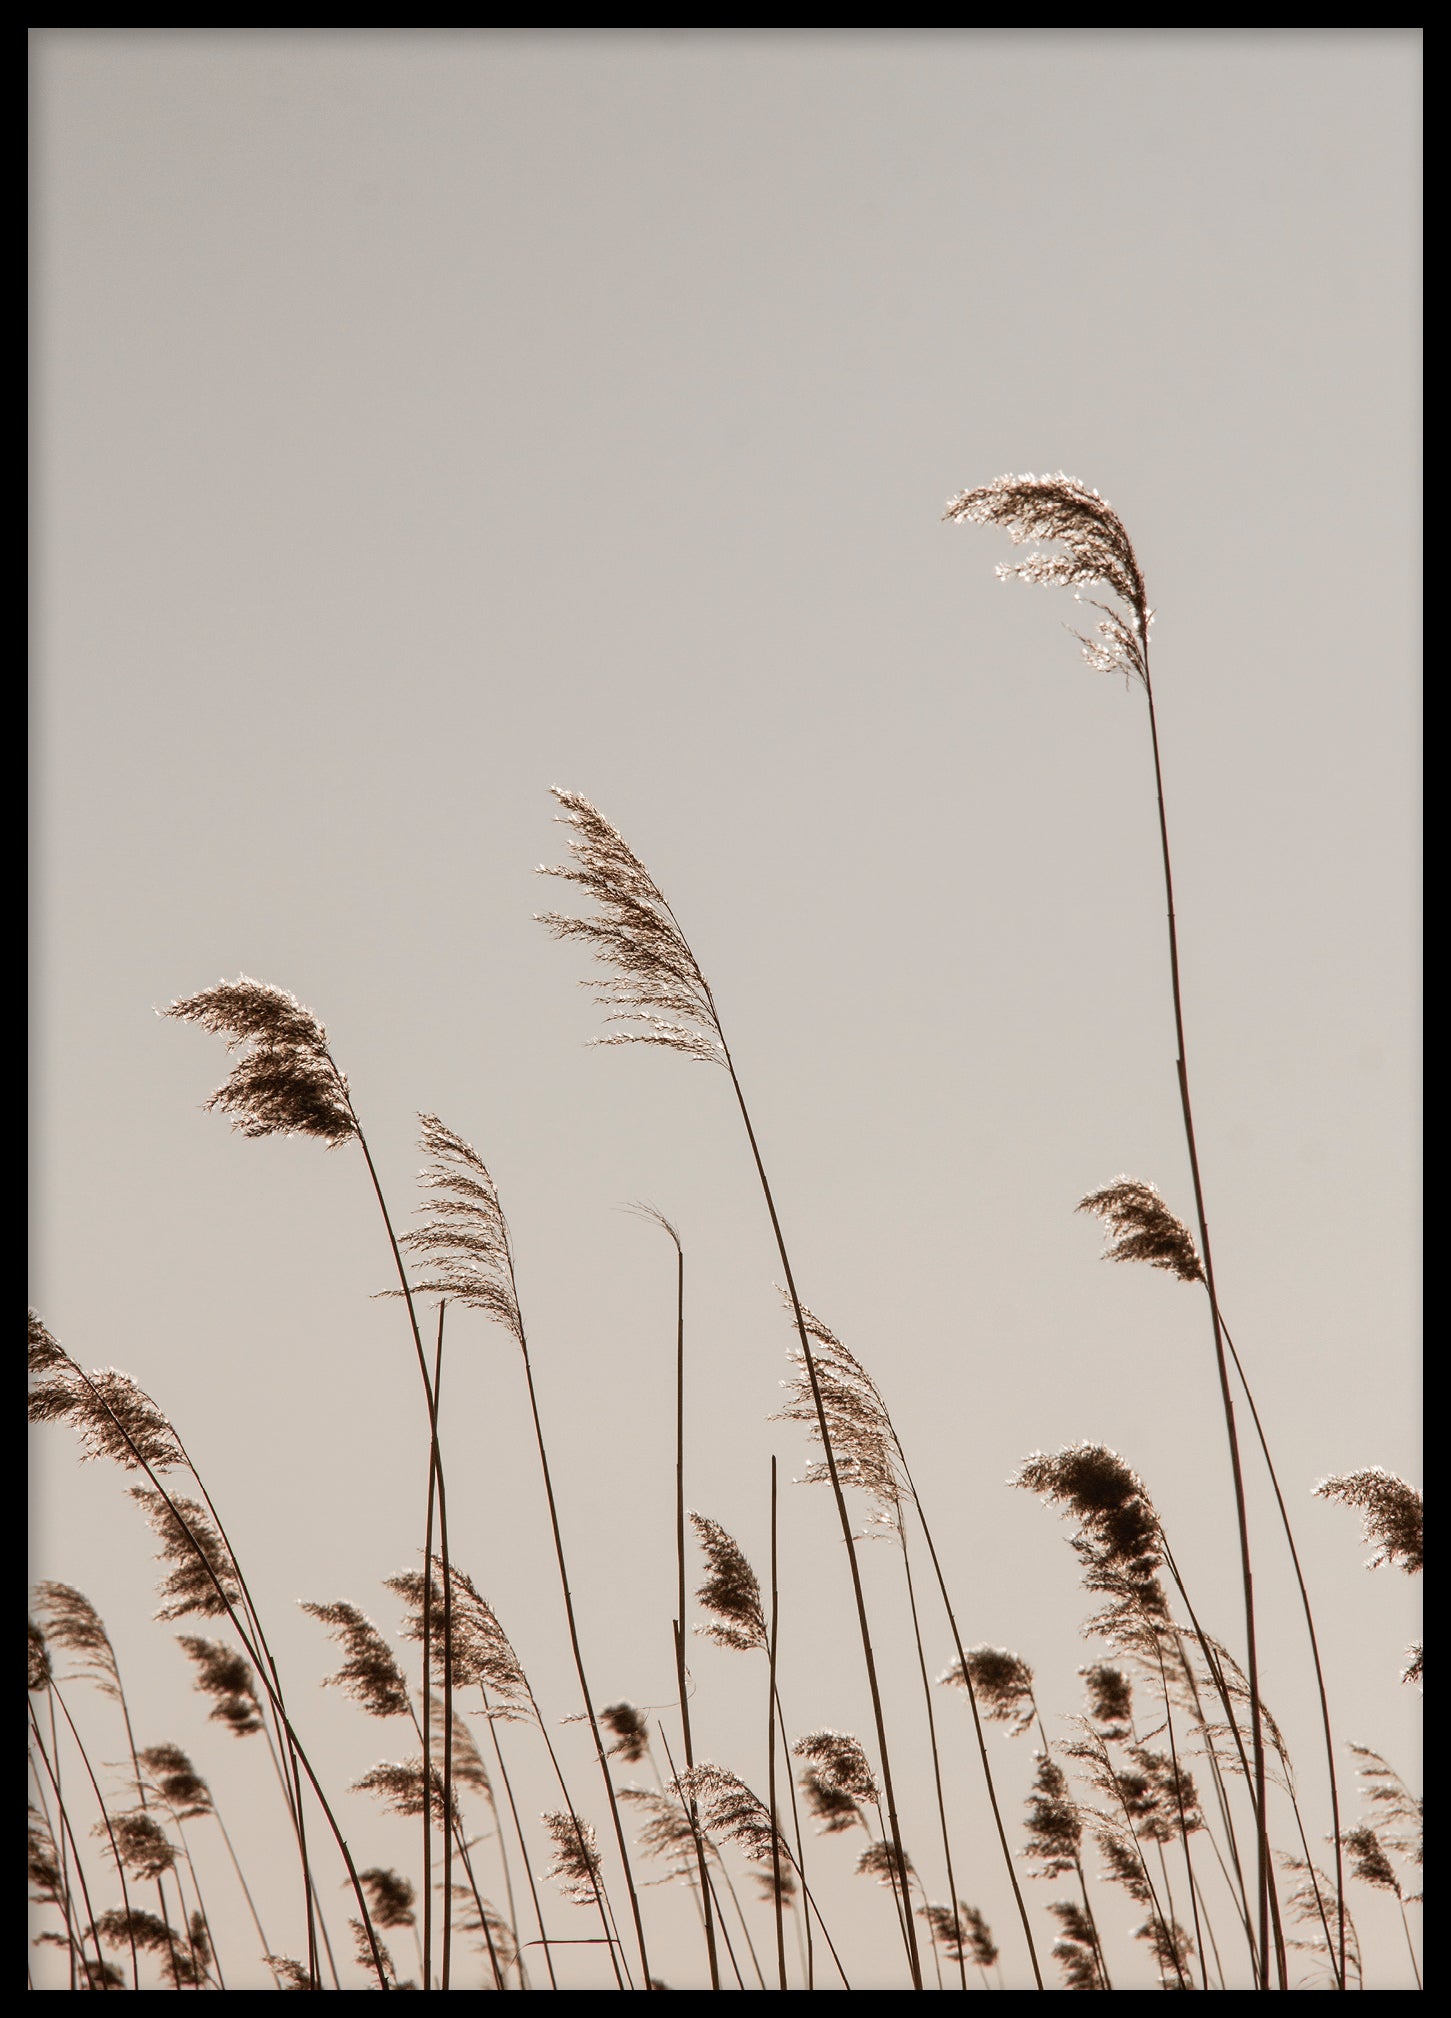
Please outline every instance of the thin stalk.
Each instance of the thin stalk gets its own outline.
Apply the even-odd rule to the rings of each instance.
[[[551,1990],[558,1990],[552,1959],[550,1942],[545,1931],[539,1894],[510,1779],[498,1739],[496,1723],[492,1715],[487,1715],[487,1722],[496,1759],[510,1809],[531,1896],[540,1944],[543,1948]],[[486,1714],[489,1709],[487,1690],[480,1684]]]
[[[1253,1421],[1283,1525],[1301,1599],[1311,1649],[1321,1713],[1332,1813],[1338,1931],[1338,1960],[1336,1988],[1347,1989],[1343,1859],[1337,1777],[1326,1686],[1310,1599],[1286,1506],[1261,1420],[1239,1356],[1221,1313],[1221,1329]],[[1312,1864],[1309,1874],[1323,1923],[1326,1917],[1318,1883]],[[1330,1939],[1328,1924],[1325,1935]]]
[[[931,1684],[926,1665],[905,1526],[899,1521],[898,1528],[918,1662],[922,1683],[932,1756],[934,1780],[946,1869],[949,1900],[955,1917],[957,1913],[957,1894],[946,1810]],[[957,1944],[961,1990],[967,1991],[966,1962],[963,1944],[960,1938]]]
[[[648,1989],[651,1977],[642,1918],[619,1807],[590,1692],[576,1622],[560,1526],[530,1358],[521,1317],[519,1339],[532,1418],[545,1491],[571,1646],[583,1702],[606,1792],[627,1887],[643,1977],[643,1987]],[[508,1265],[515,1308],[519,1308],[512,1253],[508,1250]]]
[[[678,1695],[687,1771],[694,1767],[694,1760],[685,1654],[686,1572],[684,1464],[685,1274],[683,1247],[675,1228],[661,1215],[651,1214],[674,1242],[677,1256],[676,1420],[676,1467],[677,1616],[674,1637]],[[701,1903],[712,1991],[721,1988],[711,1892],[698,1822],[697,1803],[692,1795],[688,1804],[698,1857]]]
[[[788,1988],[785,1955],[783,1909],[781,1893],[780,1839],[776,1798],[776,1738],[775,1719],[779,1610],[778,1571],[778,1460],[772,1455],[770,1472],[770,1612],[768,1714],[768,1807],[771,1823],[772,1887],[778,1968],[778,1989],[783,1992]]]
[[[981,1716],[966,1654],[942,1566],[923,1507],[902,1447],[894,1429],[893,1437],[928,1549],[957,1654],[972,1717],[980,1761],[1002,1853],[1023,1929],[1037,1989],[1045,1988],[1025,1901],[1007,1835],[992,1773]]]
[[[53,1677],[47,1688],[51,1726],[51,1746],[55,1761],[54,1778],[58,1802],[61,1798],[59,1771],[59,1748],[54,1719],[55,1705],[59,1703],[93,1790],[115,1862],[123,1896],[123,1905],[129,1920],[130,1904],[125,1870],[106,1805],[85,1747],[56,1681]],[[139,1989],[139,1966],[134,1937],[129,1937],[133,1971],[133,1988]],[[161,1899],[163,1921],[169,1924],[165,1903],[158,1881],[158,1893]],[[32,1710],[32,1724],[39,1735]]]
[[[804,1847],[795,1779],[791,1767],[791,1756],[785,1728],[785,1722],[778,1693],[776,1699],[776,1712],[782,1754],[786,1764],[786,1778],[790,1796],[797,1868],[804,1873]],[[805,1938],[805,1969],[807,1990],[814,1990],[814,1961],[810,1911],[802,1913]]]
[[[591,1864],[593,1890],[618,1989],[634,1988],[628,1976],[628,1964],[622,1975],[623,1949],[614,1926],[602,1878],[594,1872]],[[576,1811],[551,1739],[536,1706],[536,1720],[565,1803],[566,1812],[573,1818]],[[589,1864],[588,1848],[578,1827],[576,1831],[581,1857]]]
[[[1417,1960],[1408,1923],[1404,1909],[1404,1901],[1397,1891],[1398,1906],[1409,1955],[1418,1991],[1423,1989],[1422,1975]]]
[[[1259,1691],[1258,1656],[1247,1509],[1236,1424],[1217,1297],[1189,1085],[1171,863],[1155,703],[1149,670],[1147,626],[1141,625],[1143,681],[1148,703],[1167,913],[1172,994],[1178,1056],[1176,1061],[1185,1134],[1193,1184],[1203,1266],[1211,1313],[1214,1351],[1229,1446],[1238,1526],[1244,1601],[1257,1831],[1257,1898],[1260,1958],[1268,1958],[1271,1883],[1266,1801],[1266,1766]],[[1261,1967],[1259,1988],[1268,1988],[1268,1969]]]
[[[907,1900],[908,1887],[878,1678],[854,1538],[829,1431],[816,1366],[776,1206],[734,1063],[722,1035],[722,1048],[764,1195],[786,1281],[806,1369],[809,1376],[827,1466],[847,1554],[871,1699],[893,1845],[894,1880],[900,1899]],[[923,1989],[921,1962],[909,1906],[904,1915],[906,1948],[914,1991]]]
[[[78,1953],[84,1967],[84,1942],[75,1935],[73,1919],[73,1903],[65,1844],[69,1837],[74,1865],[98,1962],[104,1970],[104,1959],[82,1860],[61,1789],[57,1762],[53,1763],[47,1752],[33,1704],[27,1704],[36,1747],[53,1789],[60,1831],[50,1827],[48,1812],[45,1817],[53,1843],[57,1848],[63,1895],[62,1913],[66,1922],[72,1989],[76,1989],[76,1962]],[[38,1790],[44,1800],[43,1786],[32,1755],[30,1765]],[[125,1897],[125,1880],[117,1850],[117,1865]],[[131,1952],[135,1961],[134,1938]],[[126,1909],[129,1923],[129,1900]]]
[[[211,1811],[220,1831],[235,1873],[243,1893],[260,1943],[263,1957],[270,1955],[273,1951],[264,1930],[251,1892],[220,1811],[214,1805]],[[277,1987],[282,1988],[275,1969],[272,1971]]]
[[[765,1990],[764,1978],[740,1901],[728,1872],[715,1852],[741,1927],[760,1989]],[[744,1980],[732,1946],[724,1912],[719,1910],[719,1899],[706,1862],[706,1876],[719,1914],[718,1923],[739,1989],[745,1991]],[[698,1822],[698,1803],[682,1803],[698,1849],[715,1851]],[[678,1774],[663,1725],[657,1720],[657,1727],[665,1754],[675,1797],[681,1799]],[[665,1791],[651,1752],[651,1762],[658,1786]],[[681,1638],[679,1622],[675,1622],[677,1647]],[[704,1923],[703,1909],[697,1900],[698,1910]]]
[[[1189,1839],[1173,1721],[1173,1716],[1161,1643],[1156,1634],[1154,1644],[1160,1675],[1162,1696],[1174,1783],[1180,1838],[1183,1847],[1197,1950],[1200,1958],[1202,1989],[1208,1991],[1207,1958],[1205,1954]],[[1169,1882],[1165,1872],[1166,1891]]]

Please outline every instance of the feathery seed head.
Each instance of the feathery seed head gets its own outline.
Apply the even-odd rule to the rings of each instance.
[[[1114,1262],[1137,1261],[1172,1272],[1182,1281],[1203,1282],[1203,1268],[1189,1228],[1169,1211],[1154,1185],[1122,1176],[1081,1199],[1075,1210],[1089,1212],[1103,1220],[1108,1236],[1101,1258]]]
[[[172,1424],[130,1376],[112,1367],[85,1372],[45,1333],[45,1349],[30,1356],[31,1369],[41,1373],[27,1400],[30,1422],[66,1421],[81,1435],[81,1461],[107,1457],[129,1470],[164,1472],[188,1463]]]
[[[542,1875],[558,1882],[565,1896],[576,1904],[591,1904],[598,1898],[601,1862],[593,1826],[569,1811],[551,1811],[541,1815],[555,1846],[554,1860]]]
[[[620,1798],[635,1805],[643,1817],[643,1825],[636,1841],[648,1856],[666,1859],[668,1867],[665,1879],[649,1881],[657,1883],[678,1879],[689,1880],[698,1873],[695,1831],[683,1801],[668,1791],[627,1785],[619,1790]],[[712,1847],[706,1843],[707,1855]]]
[[[812,1348],[811,1356],[838,1475],[843,1485],[857,1486],[875,1502],[875,1524],[893,1534],[898,1530],[902,1500],[908,1490],[896,1438],[887,1407],[872,1378],[850,1350],[813,1312],[801,1305],[801,1320]],[[799,1343],[790,1350],[795,1370],[784,1385],[790,1398],[786,1406],[769,1419],[807,1423],[812,1441],[821,1442],[821,1427],[807,1361]],[[807,1483],[830,1483],[830,1470],[824,1458],[809,1461],[804,1478]],[[788,1294],[783,1293],[783,1306],[794,1327],[797,1309]]]
[[[122,1865],[129,1875],[146,1880],[155,1879],[172,1868],[176,1861],[177,1851],[153,1816],[145,1810],[137,1810],[112,1814],[109,1818],[109,1833],[106,1821],[95,1823],[92,1833],[110,1842],[112,1837]]]
[[[178,1635],[178,1642],[197,1668],[196,1687],[217,1700],[209,1716],[225,1723],[236,1737],[251,1735],[265,1728],[255,1678],[247,1661],[225,1643],[195,1636]]]
[[[884,1838],[869,1843],[859,1857],[856,1868],[857,1875],[868,1875],[884,1885],[893,1886],[899,1882],[904,1870],[909,1879],[915,1873],[911,1861],[890,1838]]]
[[[1111,1664],[1097,1663],[1078,1670],[1086,1684],[1089,1720],[1101,1727],[1100,1735],[1107,1741],[1116,1741],[1128,1735],[1132,1725],[1132,1686],[1125,1672]]]
[[[715,1613],[718,1622],[696,1627],[696,1631],[723,1646],[742,1651],[765,1649],[767,1633],[758,1580],[739,1546],[719,1523],[691,1510],[689,1516],[707,1561],[709,1574],[695,1595],[705,1610]]]
[[[163,1798],[179,1822],[215,1812],[208,1784],[198,1775],[188,1755],[175,1745],[163,1744],[141,1750],[138,1756],[143,1785]]]
[[[745,1783],[727,1769],[706,1761],[676,1777],[675,1788],[683,1800],[697,1802],[705,1828],[711,1836],[735,1843],[749,1862],[764,1863],[773,1860],[773,1837],[780,1862],[790,1861],[791,1853],[785,1841],[773,1827],[769,1811]]]
[[[996,1963],[999,1953],[990,1926],[980,1910],[960,1900],[955,1911],[947,1905],[925,1903],[916,1910],[927,1923],[933,1940],[941,1948],[946,1959],[955,1962],[970,1959],[984,1971]]]
[[[966,1669],[977,1704],[988,1719],[1012,1724],[1015,1736],[1029,1728],[1036,1714],[1032,1668],[1018,1656],[1005,1649],[979,1646],[966,1650]],[[965,1686],[963,1660],[954,1661],[938,1679],[941,1684]]]
[[[851,1795],[828,1783],[816,1768],[809,1767],[799,1776],[798,1783],[812,1817],[817,1822],[817,1834],[840,1833],[858,1824],[867,1826],[855,1799]]]
[[[231,1115],[234,1127],[248,1137],[295,1134],[315,1135],[334,1147],[356,1135],[358,1129],[347,1095],[347,1082],[328,1051],[326,1031],[315,1015],[286,990],[242,976],[171,1004],[158,1014],[198,1025],[225,1038],[229,1050],[241,1053],[228,1076],[203,1105]]]
[[[1363,1538],[1375,1548],[1365,1567],[1373,1569],[1383,1565],[1399,1565],[1409,1576],[1423,1568],[1423,1503],[1421,1494],[1407,1483],[1377,1466],[1350,1474],[1328,1477],[1314,1487],[1315,1495],[1357,1507],[1363,1512]]]
[[[370,1916],[377,1927],[412,1926],[415,1922],[414,1902],[415,1892],[411,1882],[395,1870],[379,1866],[359,1872],[359,1881],[367,1895]]]
[[[389,1812],[404,1817],[421,1817],[424,1809],[424,1775],[421,1754],[402,1762],[382,1762],[352,1784],[352,1790],[375,1793],[383,1800]],[[445,1818],[442,1775],[438,1766],[430,1762],[431,1810],[434,1820],[442,1825]],[[456,1800],[448,1822],[455,1826],[459,1819]]]
[[[381,1632],[357,1607],[343,1600],[328,1604],[300,1601],[300,1608],[326,1625],[346,1655],[343,1667],[335,1674],[323,1677],[323,1686],[338,1685],[369,1714],[381,1718],[408,1714],[411,1702],[405,1677]]]
[[[119,1677],[114,1651],[99,1614],[83,1593],[68,1584],[50,1581],[37,1585],[38,1610],[50,1643],[82,1657],[67,1679],[74,1677],[90,1680],[105,1694],[119,1701]]]
[[[1022,563],[998,565],[999,579],[1016,577],[1033,584],[1079,587],[1103,581],[1127,608],[1126,613],[1086,598],[1103,616],[1092,638],[1077,634],[1086,660],[1095,670],[1115,672],[1147,684],[1145,643],[1152,616],[1137,559],[1121,519],[1099,494],[1060,472],[1050,476],[1005,474],[989,484],[961,492],[947,503],[944,520],[1001,526],[1016,545],[1043,540],[1059,542],[1063,553],[1034,552]]]
[[[34,1620],[29,1620],[28,1625],[28,1692],[40,1692],[49,1688],[52,1678],[52,1667],[44,1634]]]
[[[792,1748],[793,1756],[807,1760],[814,1767],[820,1782],[833,1792],[847,1795],[856,1800],[876,1801],[879,1797],[879,1789],[863,1748],[853,1735],[829,1729],[821,1729],[798,1739]]]
[[[565,810],[558,820],[574,830],[572,866],[540,866],[539,872],[579,885],[600,909],[586,918],[555,913],[535,914],[557,939],[580,938],[609,973],[609,978],[591,984],[597,1001],[611,1012],[606,1020],[641,1026],[592,1040],[595,1044],[655,1044],[707,1062],[725,1064],[726,1054],[711,991],[662,892],[616,829],[583,796],[553,786],[553,794]]]
[[[1162,1559],[1158,1518],[1143,1483],[1114,1451],[1084,1442],[1052,1455],[1034,1453],[1009,1483],[1032,1490],[1076,1515],[1079,1524],[1071,1543],[1085,1566],[1085,1587],[1106,1593],[1112,1601],[1106,1611],[1090,1621],[1085,1631],[1100,1632],[1117,1644],[1133,1644],[1154,1633],[1168,1616],[1167,1600],[1155,1574]]]
[[[481,1686],[493,1697],[488,1714],[499,1721],[538,1721],[538,1713],[527,1676],[495,1613],[463,1570],[451,1561],[448,1572],[453,1603],[450,1633],[453,1685],[457,1688]],[[404,1637],[421,1645],[423,1638],[424,1577],[421,1571],[409,1570],[383,1580],[386,1587],[404,1599],[409,1609],[401,1630]],[[428,1587],[431,1657],[442,1671],[444,1592],[441,1558],[435,1555]]]
[[[635,1706],[626,1701],[604,1707],[599,1713],[599,1721],[615,1736],[616,1742],[608,1748],[608,1755],[618,1757],[626,1763],[635,1763],[645,1757],[649,1750],[649,1733],[644,1714]]]
[[[1052,1902],[1048,1909],[1059,1922],[1062,1932],[1053,1944],[1052,1954],[1062,1967],[1066,1989],[1094,1991],[1107,1987],[1102,1981],[1092,1927],[1082,1907],[1072,1902]]]
[[[414,1280],[415,1294],[435,1294],[480,1310],[503,1325],[522,1345],[523,1329],[515,1291],[508,1229],[493,1179],[473,1146],[431,1114],[420,1114],[420,1147],[432,1160],[420,1177],[421,1188],[434,1195],[418,1211],[426,1216],[424,1225],[403,1233],[399,1244],[420,1258],[421,1279]],[[381,1292],[388,1297],[403,1294],[397,1289]]]
[[[1083,1827],[1078,1807],[1070,1797],[1067,1778],[1050,1753],[1041,1750],[1035,1754],[1035,1779],[1027,1804],[1028,1839],[1023,1854],[1038,1861],[1037,1877],[1053,1877],[1076,1869]]]
[[[162,1544],[156,1559],[176,1565],[159,1586],[164,1602],[154,1615],[161,1622],[192,1616],[221,1616],[241,1602],[241,1588],[231,1554],[206,1510],[196,1501],[177,1495],[169,1502],[161,1492],[133,1486],[129,1490]]]

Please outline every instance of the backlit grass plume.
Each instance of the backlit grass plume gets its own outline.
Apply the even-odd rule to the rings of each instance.
[[[1078,587],[1104,582],[1126,607],[1120,611],[1088,599],[1103,617],[1091,638],[1077,632],[1086,662],[1096,670],[1118,673],[1147,685],[1146,638],[1152,618],[1138,561],[1121,520],[1098,492],[1059,472],[1053,476],[1005,475],[983,486],[963,491],[949,501],[943,519],[1001,527],[1017,545],[1056,540],[1065,550],[1060,554],[1037,551],[1021,563],[997,565],[999,579],[1019,578],[1030,583]]]
[[[245,1658],[225,1643],[196,1636],[178,1635],[178,1642],[197,1668],[195,1687],[215,1700],[209,1717],[225,1724],[235,1736],[252,1735],[264,1729],[261,1704],[252,1670]]]
[[[513,1279],[508,1229],[493,1179],[474,1147],[433,1114],[420,1114],[420,1147],[431,1160],[418,1182],[432,1196],[420,1209],[426,1223],[401,1235],[400,1245],[418,1258],[412,1285],[416,1294],[435,1294],[484,1312],[522,1341],[522,1326]]]
[[[189,1616],[210,1617],[226,1615],[243,1601],[235,1564],[222,1536],[201,1505],[188,1497],[174,1496],[170,1501],[158,1491],[133,1486],[130,1491],[162,1544],[157,1559],[174,1565],[159,1587],[164,1602],[154,1615],[160,1621],[172,1621]]]
[[[1203,1282],[1203,1270],[1190,1230],[1172,1214],[1153,1185],[1122,1176],[1084,1197],[1075,1210],[1092,1213],[1103,1221],[1109,1237],[1101,1258],[1111,1261],[1139,1261],[1170,1271],[1184,1281]]]
[[[411,1701],[406,1681],[391,1650],[378,1628],[355,1606],[345,1600],[324,1604],[299,1600],[301,1609],[324,1624],[347,1656],[340,1671],[323,1678],[323,1686],[339,1686],[371,1716],[382,1718],[408,1714]]]
[[[765,1805],[735,1773],[709,1762],[702,1762],[677,1778],[675,1785],[684,1799],[698,1802],[706,1834],[717,1840],[734,1843],[748,1862],[769,1863],[776,1854],[784,1864],[792,1858],[786,1839],[773,1828],[770,1814]]]
[[[1374,1547],[1365,1567],[1398,1566],[1408,1575],[1420,1572],[1423,1566],[1423,1503],[1421,1494],[1401,1479],[1377,1466],[1349,1474],[1327,1477],[1314,1487],[1315,1495],[1358,1508],[1362,1511],[1363,1538]]]
[[[842,1483],[860,1488],[872,1500],[879,1529],[896,1531],[907,1491],[896,1437],[886,1403],[871,1376],[849,1348],[804,1304],[800,1315],[812,1348],[812,1360],[837,1471]],[[797,1371],[784,1383],[790,1399],[771,1419],[806,1423],[815,1442],[823,1441],[816,1400],[803,1349],[798,1345],[791,1354]],[[804,1477],[809,1483],[830,1483],[830,1472],[824,1458],[809,1460]],[[794,1308],[788,1296],[786,1306],[794,1319]]]
[[[741,1549],[720,1523],[691,1510],[689,1517],[706,1558],[709,1574],[695,1594],[702,1607],[716,1615],[714,1622],[696,1626],[696,1631],[720,1645],[740,1651],[764,1650],[767,1645],[767,1632],[758,1579]]]
[[[987,1719],[1012,1724],[1014,1736],[1030,1727],[1036,1714],[1033,1690],[1033,1671],[1020,1657],[1006,1649],[980,1646],[966,1649],[965,1660],[954,1661],[939,1679],[942,1684],[964,1686],[964,1670],[970,1675],[980,1708]]]
[[[254,1138],[275,1134],[313,1134],[335,1147],[357,1133],[346,1081],[329,1052],[325,1029],[316,1016],[286,990],[244,976],[171,1003],[160,1015],[196,1024],[225,1038],[229,1050],[240,1053],[226,1080],[203,1105],[228,1115],[239,1132]]]
[[[800,1737],[791,1748],[794,1756],[808,1761],[814,1769],[818,1782],[833,1793],[875,1803],[880,1797],[877,1782],[860,1742],[852,1735],[828,1729],[823,1729]]]
[[[712,993],[662,892],[619,833],[584,796],[554,786],[553,794],[564,810],[559,822],[573,829],[573,865],[541,866],[539,872],[576,884],[598,903],[600,915],[584,918],[553,913],[536,914],[557,939],[579,938],[610,972],[610,979],[591,983],[597,1001],[611,1012],[607,1020],[641,1026],[590,1040],[603,1045],[642,1043],[666,1047],[711,1063],[727,1062]]]
[[[113,1367],[85,1372],[52,1335],[34,1310],[28,1312],[28,1370],[35,1380],[28,1397],[28,1419],[33,1423],[66,1422],[80,1434],[82,1460],[109,1459],[128,1469],[161,1473],[189,1464],[172,1423],[129,1375]]]
[[[538,1721],[538,1710],[523,1666],[491,1606],[462,1569],[450,1562],[449,1575],[453,1599],[451,1653],[454,1688],[480,1686],[488,1691],[490,1717],[500,1721]],[[423,1613],[424,1583],[422,1571],[408,1570],[384,1579],[385,1587],[399,1595],[408,1607],[401,1629],[403,1636],[420,1644],[424,1638]],[[435,1556],[430,1606],[435,1617],[443,1616],[442,1564]],[[437,1662],[442,1660],[435,1626],[433,1642]]]
[[[545,1812],[542,1817],[554,1845],[554,1860],[543,1874],[544,1878],[557,1882],[566,1897],[576,1904],[594,1904],[599,1894],[601,1862],[592,1825],[570,1812]]]

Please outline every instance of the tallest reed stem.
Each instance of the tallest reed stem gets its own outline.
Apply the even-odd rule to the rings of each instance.
[[[1176,1065],[1187,1151],[1190,1163],[1201,1252],[1211,1317],[1214,1350],[1230,1454],[1238,1528],[1244,1601],[1257,1837],[1257,1905],[1260,1988],[1268,1988],[1270,1866],[1266,1806],[1266,1766],[1259,1683],[1257,1638],[1248,1522],[1236,1421],[1217,1297],[1188,1075],[1174,892],[1156,711],[1149,669],[1146,624],[1141,632],[1142,674],[1148,705],[1167,916],[1171,982],[1177,1051]],[[1285,1959],[1277,1942],[1281,1987],[1285,1987]]]

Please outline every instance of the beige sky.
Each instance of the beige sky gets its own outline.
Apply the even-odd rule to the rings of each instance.
[[[1238,1573],[1217,1389],[1199,1300],[1159,1273],[1104,1267],[1078,1197],[1127,1170],[1189,1215],[1143,699],[1077,662],[1068,596],[994,583],[1002,536],[938,523],[948,495],[1009,470],[1065,470],[1104,492],[1128,523],[1149,583],[1196,1104],[1220,1291],[1271,1435],[1316,1597],[1339,1730],[1418,1775],[1418,1702],[1396,1684],[1419,1587],[1366,1572],[1355,1516],[1309,1497],[1318,1477],[1377,1464],[1419,1483],[1418,31],[58,31],[35,39],[34,1303],[82,1363],[124,1366],[175,1417],[235,1535],[328,1785],[339,1789],[401,1741],[316,1686],[333,1651],[293,1600],[347,1597],[393,1628],[381,1582],[421,1546],[424,1414],[381,1233],[356,1151],[236,1137],[199,1105],[224,1071],[221,1045],[152,1011],[240,971],[292,989],[327,1021],[400,1222],[413,1207],[415,1111],[436,1110],[486,1157],[512,1224],[590,1662],[602,1700],[670,1701],[673,1285],[665,1242],[618,1207],[649,1197],[681,1226],[690,1270],[689,1497],[765,1564],[768,1456],[799,1474],[805,1440],[768,1416],[786,1368],[778,1263],[727,1086],[673,1057],[596,1051],[582,960],[530,921],[559,896],[530,871],[562,856],[548,785],[584,791],[619,826],[666,890],[720,999],[806,1297],[878,1376],[951,1559],[966,1634],[1031,1661],[1054,1736],[1079,1706],[1083,1595],[1058,1517],[1003,1483],[1027,1453],[1084,1438],[1111,1444],[1145,1477],[1217,1631],[1239,1647]],[[193,1748],[253,1866],[277,1946],[297,1951],[293,1883],[255,1758],[210,1727],[153,1599],[152,1545],[113,1471],[77,1466],[67,1432],[44,1431],[34,1451],[32,1574],[78,1584],[106,1616],[146,1735]],[[553,1716],[576,1709],[516,1367],[504,1337],[460,1315],[445,1410],[456,1552],[509,1626]],[[844,1565],[825,1494],[785,1492],[783,1670],[789,1717],[870,1734]],[[1267,1696],[1295,1751],[1313,1832],[1328,1829],[1311,1684],[1285,1563],[1257,1480]],[[908,1843],[941,1898],[913,1672],[888,1550],[866,1551],[901,1738]],[[755,1666],[698,1644],[696,1745],[756,1781],[765,1761]],[[1028,1980],[964,1732],[952,1725],[960,1889],[997,1927],[1009,1984]],[[900,1980],[889,1906],[824,1843],[822,1898],[863,1984]],[[664,1980],[701,1980],[688,1901],[648,1894]],[[413,1859],[412,1832],[343,1794],[350,1832],[374,1863]],[[1399,1926],[1362,1887],[1353,1901],[1380,1984],[1403,1982]],[[1107,1894],[1113,1960],[1147,1983],[1128,1901]],[[1016,1820],[1032,1762],[996,1732],[993,1755]],[[101,1758],[120,1742],[88,1700]]]

